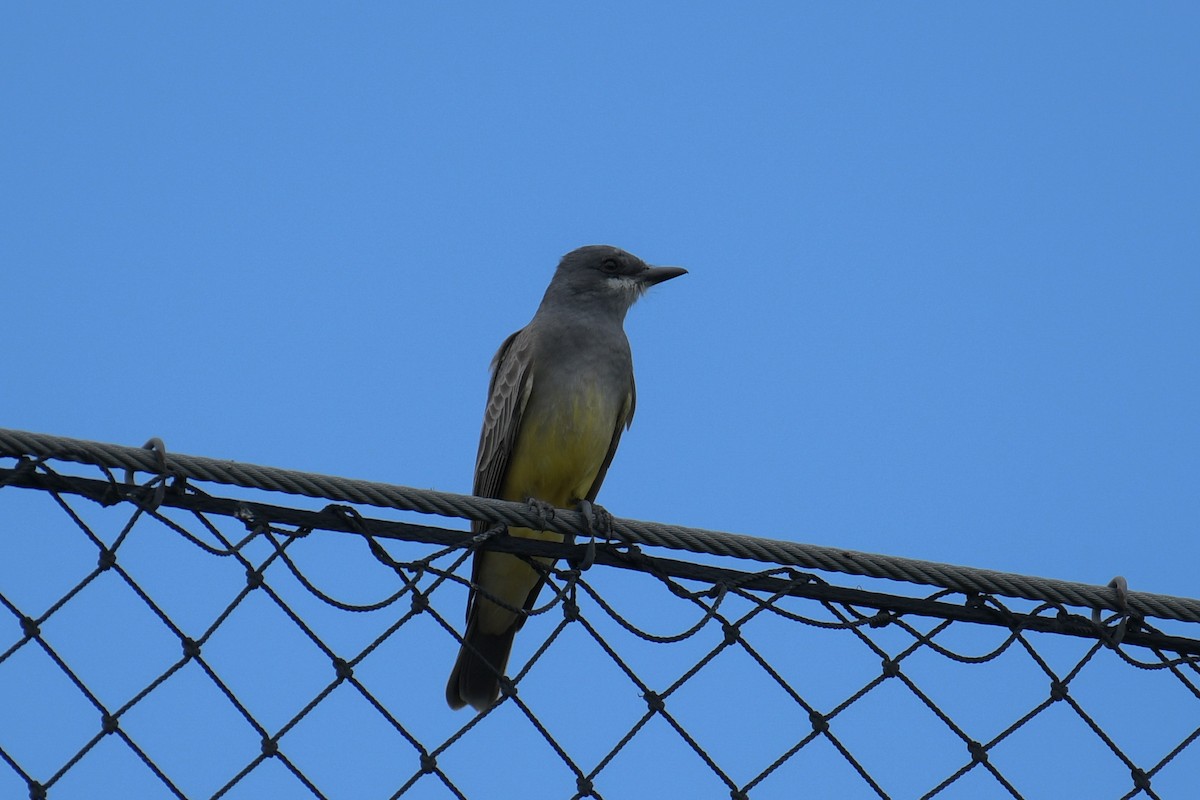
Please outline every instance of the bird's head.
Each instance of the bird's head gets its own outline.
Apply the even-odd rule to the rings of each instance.
[[[566,302],[613,310],[622,317],[638,298],[654,285],[684,274],[688,271],[676,266],[651,266],[630,253],[610,245],[589,245],[574,250],[564,256],[560,262],[543,301]]]

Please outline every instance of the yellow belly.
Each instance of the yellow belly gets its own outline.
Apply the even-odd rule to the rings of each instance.
[[[616,425],[617,409],[602,401],[598,392],[581,393],[574,401],[542,414],[526,414],[512,454],[501,490],[501,498],[520,501],[533,498],[561,507],[570,507],[589,493],[611,444]]]
[[[522,501],[532,498],[560,507],[572,507],[589,493],[603,463],[615,432],[618,409],[602,401],[599,392],[579,393],[573,403],[560,405],[543,414],[535,407],[525,414],[501,490],[502,499]],[[510,606],[520,608],[540,578],[539,572],[517,556],[492,552],[479,554],[483,559],[478,577],[481,585]],[[518,621],[516,614],[481,597],[478,608],[478,625],[486,633],[501,633]],[[562,542],[563,537],[556,533],[511,526],[509,535]],[[548,569],[553,559],[534,558]]]

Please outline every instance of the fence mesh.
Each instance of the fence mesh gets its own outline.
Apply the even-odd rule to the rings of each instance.
[[[324,501],[308,502],[245,488],[236,499],[184,474],[158,445],[136,476],[117,467],[119,458],[0,440],[0,607],[0,732],[0,797],[109,797],[627,797],[632,796],[906,798],[1193,797],[1200,772],[1200,647],[1195,620],[1149,620],[1116,588],[1104,611],[996,594],[806,572],[784,564],[748,571],[745,560],[713,555],[680,560],[626,540],[559,544],[507,539],[501,524],[480,537]],[[473,548],[560,557],[517,642],[505,697],[484,715],[446,710],[441,692],[460,639]]]

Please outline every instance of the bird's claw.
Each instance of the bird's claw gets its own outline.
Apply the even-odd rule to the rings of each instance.
[[[529,497],[525,501],[539,519],[540,523],[544,526],[555,518],[555,506],[552,504],[533,497]]]
[[[593,538],[599,536],[606,540],[611,540],[611,536],[613,524],[613,515],[603,507],[586,500],[579,500],[578,509],[584,519],[587,532]]]

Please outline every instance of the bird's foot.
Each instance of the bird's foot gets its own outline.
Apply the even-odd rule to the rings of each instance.
[[[543,527],[555,518],[556,507],[552,504],[533,497],[526,498],[526,503],[537,516]]]
[[[613,516],[603,507],[586,500],[580,500],[578,504],[578,510],[584,518],[587,532],[592,538],[599,536],[606,540],[612,540]]]

